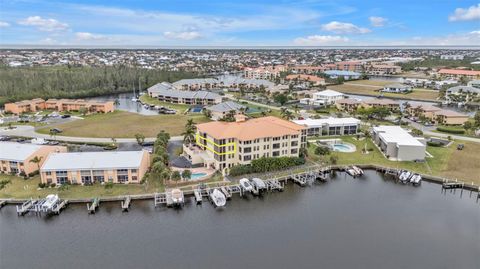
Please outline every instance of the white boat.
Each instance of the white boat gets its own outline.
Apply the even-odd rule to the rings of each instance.
[[[407,183],[411,175],[411,172],[407,171],[403,171],[405,172],[402,172],[399,178],[400,180],[401,181],[405,183]]]
[[[364,173],[362,169],[356,166],[352,166],[352,170],[353,168],[357,174],[357,175],[362,176]]]
[[[417,174],[414,174],[411,179],[410,182],[412,182],[414,184],[420,184],[422,179],[421,175]]]
[[[44,145],[49,143],[44,139],[42,138],[35,138],[31,140],[31,143],[33,144],[40,145]]]
[[[226,198],[224,194],[218,189],[214,189],[210,194],[211,201],[213,202],[216,207],[222,207],[226,205]]]
[[[261,190],[266,188],[266,185],[264,181],[259,178],[252,178],[251,182],[253,186],[254,187],[258,190]]]
[[[59,200],[59,199],[58,195],[54,194],[49,194],[51,195],[47,195],[45,202],[41,206],[44,211],[48,211],[52,210],[55,205],[56,205]]]
[[[357,175],[357,171],[356,173],[355,169],[351,168],[347,168],[346,170],[347,174],[348,174],[353,177],[356,177]]]
[[[253,190],[253,186],[251,185],[249,180],[247,178],[243,178],[241,179],[240,179],[239,183],[240,185],[243,189],[244,190],[248,192],[251,192]]]
[[[172,201],[173,203],[178,205],[183,204],[184,200],[184,197],[183,192],[179,189],[174,189],[172,190],[171,191],[171,195]]]

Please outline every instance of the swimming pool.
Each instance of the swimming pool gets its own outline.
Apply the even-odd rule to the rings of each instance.
[[[343,144],[335,143],[337,144],[333,144],[332,147],[334,151],[343,152],[354,152],[356,149],[354,145],[346,144],[341,143]]]
[[[197,180],[207,175],[207,174],[203,172],[200,172],[196,173],[192,173],[191,176],[190,180]]]

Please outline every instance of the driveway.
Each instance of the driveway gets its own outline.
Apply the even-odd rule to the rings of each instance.
[[[448,138],[449,136],[454,139],[459,140],[469,141],[471,142],[480,143],[480,138],[475,138],[471,137],[461,136],[450,134],[441,133],[437,132],[432,132],[437,128],[434,126],[425,126],[422,124],[415,122],[412,121],[408,119],[404,118],[403,121],[407,121],[411,126],[419,130],[420,130],[426,135],[444,138]]]
[[[50,140],[54,140],[66,142],[95,143],[110,143],[112,142],[111,138],[102,138],[80,137],[75,137],[63,136],[59,135],[53,136],[45,134],[36,133],[34,127],[30,126],[23,126],[19,125],[14,129],[9,129],[5,127],[1,127],[0,132],[0,136],[19,136],[33,138],[41,138]],[[136,138],[118,138],[115,140],[119,143],[127,143],[136,142]],[[174,136],[169,140],[174,141],[178,141],[183,140],[183,136]],[[145,138],[145,142],[151,142],[155,141],[156,137]]]

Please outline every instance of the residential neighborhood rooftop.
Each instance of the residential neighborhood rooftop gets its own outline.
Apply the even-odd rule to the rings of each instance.
[[[4,160],[13,161],[23,161],[33,154],[38,150],[44,146],[34,144],[30,144],[26,143],[25,144],[13,142],[0,142],[0,159]]]
[[[373,127],[373,130],[378,133],[380,133],[379,135],[385,142],[390,143],[396,143],[397,145],[412,146],[422,146],[424,145],[420,142],[408,132],[404,129],[399,126],[388,126],[384,125],[384,126]]]
[[[139,167],[143,157],[144,151],[112,151],[110,152],[80,152],[58,153],[53,153],[48,156],[41,169],[42,171],[55,170],[75,170],[84,169],[89,170],[101,169],[122,168],[126,169]]]

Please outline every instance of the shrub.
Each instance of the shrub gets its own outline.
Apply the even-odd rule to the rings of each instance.
[[[0,190],[6,187],[6,185],[7,185],[12,182],[10,181],[12,180],[3,180],[1,181],[0,182]]]
[[[39,188],[44,188],[48,185],[45,183],[40,183],[38,184]]]
[[[449,127],[437,127],[437,131],[449,133],[456,134],[463,134],[465,133],[465,129],[461,128]]]
[[[230,168],[230,175],[235,176],[252,173],[270,172],[271,171],[280,170],[295,166],[301,165],[305,163],[305,159],[298,157],[271,157],[269,158],[263,157],[252,161],[251,165],[237,165]]]
[[[428,146],[436,147],[440,147],[444,145],[443,144],[439,142],[429,141],[427,143]]]
[[[107,182],[104,186],[105,189],[112,189],[114,185],[114,183],[112,182]]]
[[[315,149],[315,154],[318,155],[326,155],[330,154],[330,149],[327,147],[320,146]]]

